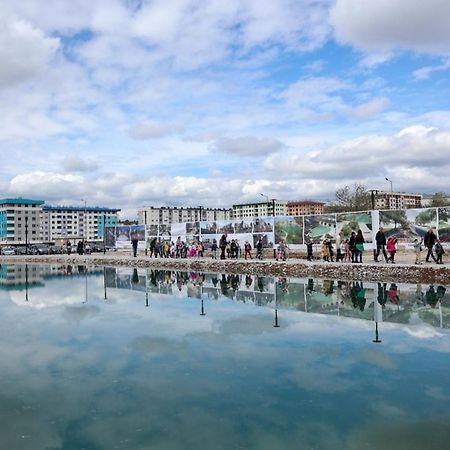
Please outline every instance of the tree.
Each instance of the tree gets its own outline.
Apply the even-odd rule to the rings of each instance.
[[[444,192],[437,192],[432,196],[430,206],[433,207],[439,207],[448,206],[450,205],[450,201],[448,195]]]
[[[400,224],[403,229],[407,229],[409,225],[408,224],[408,220],[406,215],[406,211],[402,210],[392,210],[388,211],[380,211],[380,222],[387,225],[390,223],[394,222],[394,230],[397,230],[397,224]]]
[[[352,186],[347,185],[336,190],[336,201],[331,204],[329,209],[333,209],[333,212],[352,211],[363,211],[371,209],[371,196],[366,187],[361,184],[356,183]]]

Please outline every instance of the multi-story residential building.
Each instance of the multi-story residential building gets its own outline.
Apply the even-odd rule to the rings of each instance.
[[[422,194],[407,193],[401,192],[397,192],[377,191],[375,195],[375,209],[398,209],[421,208],[422,206]]]
[[[58,239],[76,239],[99,240],[103,239],[105,226],[115,226],[118,221],[117,214],[121,209],[116,209],[86,206],[82,207],[51,206],[45,205],[44,201],[19,198],[8,198],[0,200],[0,243],[18,245],[29,243],[52,242]]]
[[[80,206],[49,206],[45,205],[42,209],[41,232],[43,242],[52,242],[59,239],[71,239],[102,240],[104,236],[104,226],[116,226],[118,222],[118,213],[120,209],[102,207]]]
[[[223,208],[190,207],[157,207],[149,206],[138,209],[138,223],[146,225],[165,224],[189,222],[195,222],[200,220],[207,221],[214,221],[227,220],[231,218],[232,210]]]
[[[0,242],[10,244],[21,244],[39,242],[41,241],[40,228],[42,212],[42,206],[45,201],[19,198],[6,198],[0,200]]]
[[[306,201],[296,201],[288,202],[287,207],[287,216],[298,216],[307,215],[322,214],[324,211],[324,203],[316,201],[304,200]]]
[[[239,204],[233,205],[233,218],[240,219],[247,218],[260,217],[279,216],[283,216],[287,215],[287,201],[273,199],[266,202]]]

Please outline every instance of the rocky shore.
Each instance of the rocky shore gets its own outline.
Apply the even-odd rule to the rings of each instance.
[[[10,264],[14,263],[92,265],[143,267],[185,271],[193,271],[263,275],[281,277],[309,277],[325,279],[346,280],[354,280],[394,282],[421,283],[450,284],[450,267],[446,265],[427,264],[419,265],[412,264],[406,260],[400,261],[396,265],[381,263],[369,262],[361,264],[341,263],[327,263],[318,261],[310,262],[299,259],[292,259],[285,262],[278,262],[273,259],[260,260],[215,260],[210,258],[190,259],[158,259],[141,256],[134,258],[124,251],[106,254],[78,255],[0,256],[0,264]]]

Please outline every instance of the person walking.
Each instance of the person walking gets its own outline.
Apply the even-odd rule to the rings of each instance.
[[[321,245],[322,257],[323,261],[328,262],[329,262],[330,258],[330,248],[328,244],[328,240],[325,238],[322,243]]]
[[[211,255],[212,259],[217,259],[217,250],[218,248],[216,239],[213,239],[213,241],[211,247]]]
[[[386,244],[387,250],[388,252],[390,256],[389,255],[388,261],[389,261],[394,264],[395,263],[394,258],[395,260],[395,256],[397,249],[397,243],[398,241],[396,237],[394,236],[390,236],[387,241],[387,246]]]
[[[385,261],[388,262],[388,256],[386,252],[386,236],[385,236],[383,227],[380,227],[378,232],[377,232],[375,237],[376,243],[376,252],[374,260],[376,262],[380,261],[378,259],[381,251],[382,251]]]
[[[309,238],[306,242],[307,254],[307,259],[308,261],[312,261],[313,257],[313,243]]]
[[[343,244],[344,238],[344,234],[342,230],[341,230],[336,237],[335,243],[336,247],[336,262],[343,261],[344,259]]]
[[[355,237],[355,262],[363,263],[362,258],[362,257],[364,250],[364,242],[365,242],[361,229],[358,229],[357,233]]]
[[[354,263],[356,262],[356,249],[355,245],[356,243],[355,239],[356,237],[356,233],[353,231],[352,231],[349,239],[348,242],[351,255],[351,262]]]
[[[421,261],[422,241],[417,238],[413,241],[413,245],[415,256],[415,264],[419,265],[422,264]]]
[[[133,253],[133,257],[137,257],[138,242],[139,242],[137,238],[133,237],[131,241],[132,245]]]
[[[251,252],[252,248],[251,244],[247,241],[245,241],[244,248],[244,257],[246,260],[248,256],[251,260],[252,259],[252,255]]]
[[[219,247],[221,251],[220,259],[222,260],[226,259],[225,251],[227,246],[227,235],[225,234],[223,234],[220,239],[219,242]]]
[[[262,260],[263,258],[263,243],[261,238],[259,238],[257,242],[256,247],[257,251],[256,258]]]
[[[437,240],[434,248],[436,256],[436,263],[439,264],[443,264],[442,258],[445,252],[443,247],[439,240]]]
[[[427,249],[428,249],[425,261],[428,262],[430,257],[436,262],[437,262],[437,260],[434,255],[433,252],[433,248],[437,240],[437,236],[436,235],[433,231],[432,229],[429,229],[424,238],[424,244]]]

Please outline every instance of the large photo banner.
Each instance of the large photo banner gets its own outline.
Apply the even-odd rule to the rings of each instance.
[[[349,239],[352,232],[356,233],[361,230],[366,243],[371,243],[373,234],[372,230],[373,228],[372,211],[366,211],[362,212],[341,213],[336,214],[336,233],[341,235],[344,239]]]
[[[138,248],[145,248],[146,230],[144,225],[133,225],[129,226],[127,225],[125,226],[119,226],[115,227],[115,244],[116,248],[124,248],[131,249],[132,247],[131,241],[137,238],[138,242]]]
[[[397,237],[399,243],[406,243],[411,242],[417,238],[423,238],[429,229],[437,230],[437,212],[436,208],[428,208],[426,209],[390,210],[380,211],[380,224],[383,228],[387,237],[392,236]]]
[[[178,237],[189,245],[202,242],[206,250],[210,249],[214,241],[218,243],[222,235],[226,234],[228,241],[236,240],[242,249],[246,242],[250,243],[254,249],[260,238],[265,248],[275,248],[282,241],[292,250],[304,250],[308,241],[320,246],[324,239],[330,239],[333,243],[339,233],[343,239],[348,239],[352,232],[362,231],[366,243],[371,249],[375,234],[383,226],[386,237],[395,235],[401,245],[409,245],[417,238],[423,238],[429,229],[433,229],[444,244],[450,246],[450,206],[447,207],[398,210],[381,210],[297,216],[283,216],[236,219],[152,225],[141,225],[106,227],[105,238],[107,247],[131,248],[131,239],[138,238],[140,248],[152,240],[176,242]]]
[[[304,241],[303,237],[304,225],[303,221],[305,217],[301,216],[299,217],[287,216],[281,216],[279,217],[275,217],[275,244],[278,245],[281,241],[288,245],[290,249],[295,249],[300,248]]]

